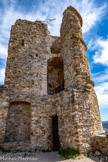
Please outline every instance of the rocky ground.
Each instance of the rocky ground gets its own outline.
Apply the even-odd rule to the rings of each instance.
[[[96,151],[94,155],[92,154],[91,153],[89,157],[84,157],[86,156],[81,155],[77,158],[74,161],[72,158],[68,159],[66,159],[62,157],[57,153],[59,152],[54,151],[56,152],[39,152],[33,153],[27,152],[11,153],[0,153],[0,162],[13,162],[11,161],[18,162],[22,162],[27,161],[32,162],[36,161],[37,162],[108,162],[108,157],[104,156],[101,155],[100,152]]]

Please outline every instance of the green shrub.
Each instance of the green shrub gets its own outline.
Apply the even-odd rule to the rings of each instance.
[[[84,156],[88,157],[90,156],[86,153],[84,153]]]
[[[59,154],[64,157],[67,158],[72,157],[74,159],[79,156],[79,151],[77,149],[71,148],[67,147],[69,148],[61,149],[59,152]]]

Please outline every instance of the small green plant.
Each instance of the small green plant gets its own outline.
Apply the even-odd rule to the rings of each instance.
[[[71,148],[67,147],[69,148],[61,149],[59,152],[59,154],[64,157],[67,158],[72,157],[74,159],[79,156],[79,151],[77,149]]]
[[[77,155],[72,156],[72,159],[76,159],[79,155],[80,154],[75,154]]]
[[[6,152],[5,148],[3,148],[0,144],[0,151],[1,151],[5,153]]]
[[[88,157],[90,156],[86,153],[84,153],[84,156]]]
[[[50,152],[52,151],[48,149],[46,150],[42,150],[42,152]]]

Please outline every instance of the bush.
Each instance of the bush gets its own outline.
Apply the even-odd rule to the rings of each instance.
[[[84,153],[84,156],[88,157],[90,156],[86,153]]]
[[[79,156],[79,151],[77,149],[71,148],[64,148],[66,149],[61,149],[59,152],[60,155],[66,158],[72,157],[74,159]]]

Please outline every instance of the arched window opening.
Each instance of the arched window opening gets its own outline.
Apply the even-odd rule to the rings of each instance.
[[[14,102],[10,103],[10,106],[8,112],[8,116],[7,120],[6,127],[5,142],[23,142],[30,141],[31,119],[31,107],[30,103],[26,102]]]
[[[61,91],[64,90],[64,77],[63,64],[63,60],[60,56],[60,59],[59,57],[55,57],[52,59],[48,60],[47,75],[47,90],[49,95],[52,95]]]

